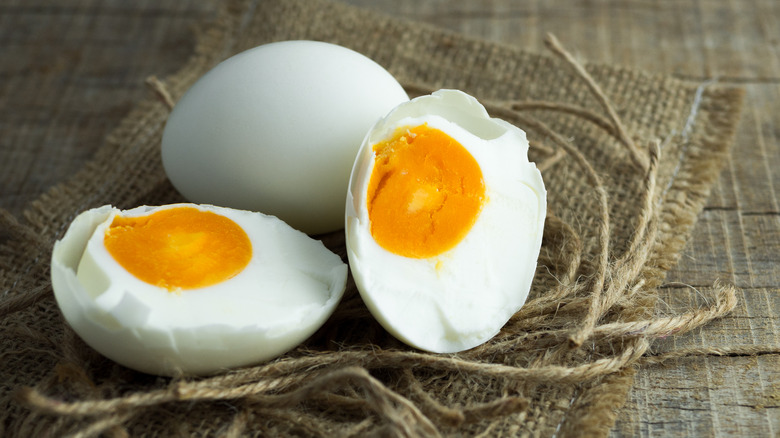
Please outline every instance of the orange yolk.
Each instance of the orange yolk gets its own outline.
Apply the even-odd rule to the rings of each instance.
[[[104,240],[105,247],[118,263],[140,280],[172,291],[205,287],[230,279],[242,271],[252,258],[252,245],[245,231],[232,220],[212,212],[201,211],[191,207],[179,207],[158,211],[147,216],[126,218],[117,216],[105,233]]]
[[[386,250],[405,257],[424,258],[435,256],[455,247],[466,235],[476,221],[485,199],[485,188],[480,167],[471,154],[459,143],[442,131],[422,125],[413,128],[400,130],[393,138],[374,145],[375,162],[368,189],[368,210],[372,235],[375,241]]]

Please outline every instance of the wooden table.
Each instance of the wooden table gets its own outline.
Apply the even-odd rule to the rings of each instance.
[[[780,355],[775,353],[780,347],[780,199],[780,21],[780,3],[773,0],[676,2],[672,1],[493,1],[345,0],[350,3],[474,36],[535,51],[543,51],[543,36],[551,31],[583,61],[619,64],[701,83],[711,81],[742,86],[746,91],[745,108],[731,156],[712,193],[678,266],[669,275],[662,301],[674,306],[692,305],[697,289],[708,288],[719,278],[740,287],[738,308],[730,315],[692,334],[670,339],[656,346],[657,350],[701,346],[764,345],[769,353],[747,356],[737,355],[682,360],[640,369],[628,400],[612,432],[616,436],[776,436],[780,433]],[[150,75],[165,76],[177,70],[192,51],[194,26],[213,16],[215,4],[199,0],[132,2],[101,0],[0,1],[0,207],[20,216],[27,203],[81,167],[126,113],[149,92],[143,80]]]

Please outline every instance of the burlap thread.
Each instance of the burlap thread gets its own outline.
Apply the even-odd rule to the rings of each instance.
[[[714,284],[707,305],[671,313],[655,308],[665,273],[676,261],[734,137],[742,91],[712,84],[692,84],[622,68],[579,63],[552,35],[546,39],[550,54],[536,54],[464,37],[325,1],[231,1],[200,37],[195,53],[181,71],[167,78],[149,78],[150,98],[137,105],[84,170],[33,203],[22,220],[3,214],[0,241],[0,435],[145,436],[370,436],[510,435],[537,436],[606,435],[626,397],[636,366],[682,357],[730,354],[726,349],[686,350],[659,355],[650,350],[654,340],[691,331],[730,311],[737,303],[733,286]],[[127,370],[92,351],[65,324],[52,297],[48,269],[51,246],[80,211],[108,203],[124,208],[182,201],[161,170],[159,140],[168,112],[186,89],[213,65],[231,54],[267,42],[291,39],[317,39],[345,45],[369,56],[390,70],[413,96],[442,88],[459,88],[479,98],[492,114],[525,128],[531,141],[531,157],[543,172],[550,203],[542,250],[530,299],[491,342],[460,354],[440,355],[418,352],[394,340],[372,319],[351,282],[343,302],[326,325],[302,346],[272,362],[204,378],[158,378]],[[342,233],[319,236],[345,258]]]

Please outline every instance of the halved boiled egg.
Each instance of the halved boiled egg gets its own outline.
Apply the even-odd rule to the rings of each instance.
[[[492,338],[527,299],[540,249],[546,212],[546,193],[540,172],[527,158],[528,143],[524,132],[510,123],[489,117],[483,106],[471,96],[457,90],[441,90],[400,105],[374,126],[365,138],[352,171],[346,207],[346,239],[350,268],[362,298],[376,319],[391,333],[403,342],[420,349],[438,353],[457,352],[477,346]]]
[[[347,265],[322,244],[274,217],[252,212],[196,204],[175,204],[161,207],[140,207],[125,211],[106,206],[86,211],[76,218],[62,239],[55,244],[52,257],[52,282],[56,299],[67,321],[80,337],[97,351],[119,363],[142,372],[164,375],[184,374],[199,375],[269,360],[295,347],[316,331],[332,313],[342,296],[346,285]]]

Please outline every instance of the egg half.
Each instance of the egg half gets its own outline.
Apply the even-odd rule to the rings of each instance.
[[[279,217],[293,227],[311,235],[343,229],[344,204],[350,170],[364,135],[372,125],[397,105],[408,100],[406,92],[391,74],[376,62],[357,52],[335,44],[313,41],[281,41],[255,47],[228,58],[201,77],[178,101],[168,119],[162,136],[161,153],[165,172],[175,187],[190,201],[261,212]]]
[[[490,117],[483,106],[473,97],[457,90],[440,90],[428,96],[419,97],[398,106],[371,129],[364,140],[352,170],[347,199],[345,227],[347,250],[351,271],[362,298],[373,315],[391,334],[411,346],[435,353],[457,352],[477,346],[493,337],[526,300],[534,274],[540,249],[546,212],[546,193],[541,174],[527,156],[528,143],[524,132],[508,122]]]
[[[327,249],[323,244],[292,228],[277,218],[253,212],[195,204],[176,204],[157,207],[144,206],[125,211],[109,206],[89,210],[77,216],[61,240],[55,243],[52,258],[52,284],[57,302],[67,322],[87,344],[114,361],[142,372],[163,375],[201,375],[269,360],[295,347],[316,331],[334,311],[345,290],[347,267],[340,257]]]

